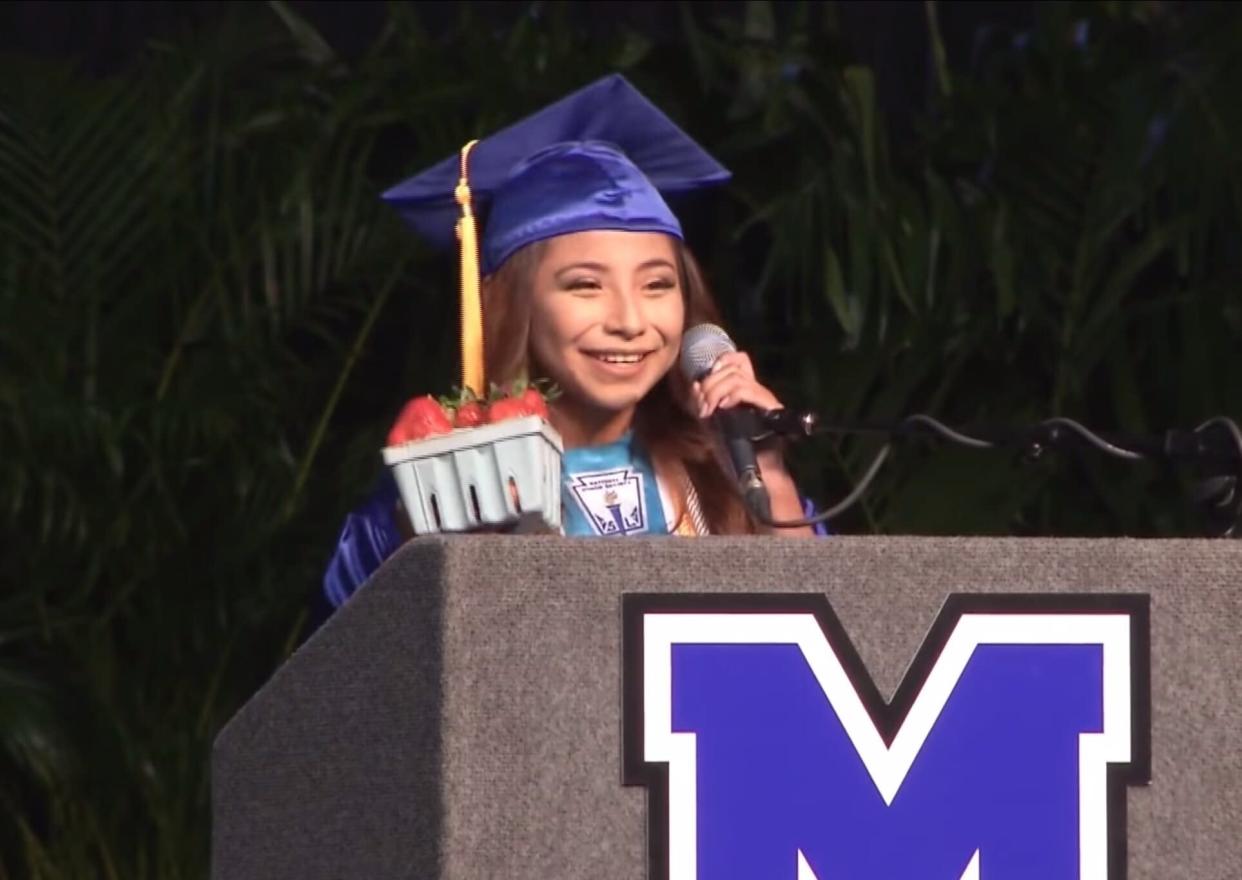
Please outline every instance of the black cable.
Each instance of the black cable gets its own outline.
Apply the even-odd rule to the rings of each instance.
[[[1028,443],[1055,443],[1061,440],[1059,429],[1065,428],[1099,451],[1129,461],[1150,460],[1160,453],[1173,454],[1171,431],[1162,442],[1148,438],[1143,443],[1151,448],[1147,453],[1126,448],[1105,438],[1075,420],[1063,417],[1054,417],[1025,430],[1008,430],[993,433],[998,435],[995,439],[973,436],[948,426],[933,417],[923,414],[914,414],[891,426],[861,425],[849,425],[845,426],[818,424],[801,436],[818,436],[828,434],[851,434],[872,433],[901,434],[920,433],[909,429],[922,426],[930,433],[967,447],[979,449],[996,448],[1019,440]],[[1194,433],[1199,433],[1212,426],[1223,425],[1228,429],[1238,449],[1238,458],[1242,461],[1242,430],[1229,418],[1217,417],[1196,428]],[[1200,450],[1180,450],[1180,455],[1192,456]]]
[[[1215,537],[1242,537],[1242,494],[1239,490],[1242,485],[1242,431],[1231,419],[1216,416],[1195,428],[1194,434],[1198,437],[1214,427],[1223,427],[1233,442],[1237,461],[1229,461],[1229,457],[1222,454],[1207,469],[1208,473],[1200,481],[1192,492],[1192,496],[1207,518]],[[1200,453],[1207,453],[1206,449],[1200,447]],[[1227,461],[1232,467],[1224,466]]]
[[[1205,422],[1194,429],[1194,433],[1199,434],[1205,431],[1207,428],[1219,425],[1223,426],[1233,439],[1238,452],[1239,461],[1242,461],[1242,429],[1231,419],[1224,417],[1215,417]]]
[[[967,436],[952,429],[933,418],[922,414],[915,414],[902,420],[899,426],[904,426],[911,423],[928,425],[937,433],[946,438],[960,444],[974,448],[992,448],[996,445],[991,442]]]
[[[1186,432],[1167,431],[1162,441],[1145,438],[1126,438],[1127,444],[1147,447],[1149,452],[1140,452],[1109,441],[1073,419],[1058,417],[1048,419],[1028,430],[995,432],[1001,439],[991,440],[958,431],[925,414],[910,415],[893,426],[837,426],[821,424],[813,414],[791,415],[782,409],[762,414],[769,434],[776,433],[799,437],[846,433],[885,433],[890,435],[912,433],[911,428],[921,428],[957,444],[977,449],[989,449],[1019,440],[1029,446],[1044,443],[1056,444],[1061,441],[1060,429],[1065,429],[1100,452],[1129,461],[1152,460],[1158,455],[1173,457],[1237,461],[1235,475],[1222,478],[1229,482],[1230,496],[1219,504],[1227,505],[1233,501],[1237,485],[1242,482],[1242,431],[1234,421],[1226,417],[1213,417],[1193,430],[1194,439],[1187,438]],[[795,528],[819,524],[836,517],[856,503],[870,485],[890,452],[891,444],[886,444],[876,456],[865,475],[846,498],[830,509],[811,518],[778,522],[753,510],[752,515],[765,525],[775,528]],[[1236,455],[1230,456],[1218,448],[1211,448],[1199,437],[1214,427],[1224,428],[1232,441]]]
[[[764,525],[774,528],[796,528],[816,525],[837,517],[856,503],[869,487],[891,450],[891,444],[885,444],[877,454],[863,477],[846,498],[828,510],[806,519],[777,521],[750,508],[751,514]]]
[[[1111,455],[1128,460],[1141,460],[1147,457],[1142,454],[1122,448],[1109,443],[1095,434],[1084,426],[1074,420],[1062,417],[1055,417],[1039,424],[1043,426],[1065,425],[1099,450]]]

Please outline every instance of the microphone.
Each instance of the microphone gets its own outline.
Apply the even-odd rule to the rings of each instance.
[[[713,421],[724,442],[738,480],[739,488],[747,506],[760,522],[771,521],[770,500],[759,470],[752,439],[757,432],[758,412],[755,408],[743,405],[727,409],[718,409],[713,415]],[[680,363],[683,374],[692,381],[699,381],[708,374],[717,360],[723,355],[737,350],[736,346],[724,330],[712,324],[699,324],[689,329],[683,336]]]

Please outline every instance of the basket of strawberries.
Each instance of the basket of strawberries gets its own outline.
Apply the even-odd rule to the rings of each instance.
[[[454,195],[462,209],[455,229],[460,243],[460,286],[461,390],[449,399],[420,396],[408,401],[390,432],[381,456],[393,473],[415,532],[421,535],[491,529],[525,532],[561,532],[561,438],[549,423],[547,401],[555,392],[541,383],[520,380],[501,387],[485,382],[481,286],[478,256],[478,240],[468,173],[468,159],[475,140],[464,146],[461,155],[461,177]],[[485,400],[476,396],[490,387]]]
[[[542,385],[520,381],[502,388],[494,385],[486,399],[480,399],[468,388],[446,399],[424,395],[408,401],[394,425],[382,453],[385,463],[391,468],[415,532],[420,535],[496,528],[524,532],[559,532],[561,527],[560,479],[562,446],[560,437],[548,422],[547,398],[552,394]]]

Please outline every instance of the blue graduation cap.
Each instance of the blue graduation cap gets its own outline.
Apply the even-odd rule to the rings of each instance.
[[[383,198],[431,245],[448,250],[456,243],[455,226],[460,211],[459,184],[467,182],[474,210],[485,219],[479,248],[483,275],[491,274],[513,253],[527,244],[565,233],[598,229],[664,232],[682,238],[681,226],[663,196],[696,190],[728,181],[731,174],[618,73],[597,81],[476,144],[467,156],[452,156],[383,193]]]

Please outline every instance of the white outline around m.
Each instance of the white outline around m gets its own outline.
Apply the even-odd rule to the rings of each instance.
[[[1132,614],[1066,611],[983,613],[964,612],[959,616],[890,745],[886,744],[813,612],[697,612],[646,610],[641,614],[643,762],[668,764],[667,866],[669,880],[697,880],[696,770],[695,734],[672,731],[672,645],[677,644],[796,644],[838,717],[884,802],[891,805],[976,647],[983,645],[1061,644],[1100,645],[1103,653],[1103,731],[1079,735],[1079,847],[1081,880],[1109,880],[1108,830],[1109,826],[1108,765],[1130,763],[1133,757],[1132,654]],[[975,852],[961,878],[975,880],[986,870],[986,853]],[[796,852],[797,880],[833,880],[816,877],[801,852]]]

